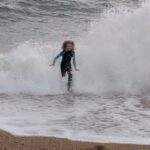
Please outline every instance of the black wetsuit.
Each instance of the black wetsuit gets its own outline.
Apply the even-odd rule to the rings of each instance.
[[[61,71],[62,77],[65,77],[67,71],[68,77],[68,90],[70,90],[72,83],[72,72],[71,59],[73,56],[73,55],[72,51],[68,51],[64,53],[61,64]]]
[[[64,49],[61,53],[56,56],[53,62],[54,65],[56,61],[61,55],[62,57],[62,59],[60,67],[61,69],[61,73],[62,77],[65,77],[66,73],[68,74],[68,81],[67,86],[69,91],[70,90],[72,85],[72,69],[71,60],[73,57],[73,62],[75,69],[76,67],[75,54],[74,50],[68,51],[64,51]]]

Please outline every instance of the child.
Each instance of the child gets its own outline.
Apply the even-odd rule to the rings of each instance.
[[[73,41],[71,41],[67,40],[69,41],[64,41],[62,45],[62,51],[54,58],[53,63],[51,66],[54,66],[57,59],[61,56],[62,56],[62,59],[60,67],[61,69],[61,73],[62,77],[65,77],[67,71],[68,77],[68,85],[67,83],[68,91],[69,91],[71,87],[72,83],[72,71],[71,60],[73,57],[73,64],[76,71],[79,71],[76,66],[75,51],[75,45]]]

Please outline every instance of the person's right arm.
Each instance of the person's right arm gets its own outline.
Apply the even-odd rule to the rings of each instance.
[[[52,65],[55,65],[56,62],[59,57],[63,56],[63,51],[61,51],[54,59]]]

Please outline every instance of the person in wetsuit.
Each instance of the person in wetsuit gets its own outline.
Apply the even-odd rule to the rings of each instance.
[[[74,47],[75,49],[75,45],[73,41],[65,41],[62,45],[62,51],[55,57],[51,66],[54,66],[56,62],[57,59],[62,56],[62,59],[60,67],[61,71],[62,78],[63,76],[64,78],[67,72],[68,76],[68,85],[67,83],[68,90],[70,90],[72,85],[72,68],[71,61],[73,58],[73,64],[76,71],[79,71],[76,66],[75,52]]]

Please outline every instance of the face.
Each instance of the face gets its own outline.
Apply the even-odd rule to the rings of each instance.
[[[67,43],[66,48],[67,51],[71,51],[73,49],[73,45],[71,43]]]

